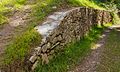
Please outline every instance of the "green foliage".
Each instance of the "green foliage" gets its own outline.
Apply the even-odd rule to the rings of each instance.
[[[118,9],[116,4],[112,3],[108,4],[107,5],[105,4],[102,5],[106,8],[106,10],[110,12],[113,17],[113,21],[112,19],[113,23],[114,24],[119,24],[120,23],[120,19],[118,15],[117,16],[118,12]]]
[[[24,32],[26,33],[21,34],[21,36],[17,36],[15,40],[14,40],[12,44],[11,44],[6,48],[5,53],[6,53],[4,57],[6,58],[4,60],[5,64],[9,64],[16,60],[23,60],[24,59],[26,54],[28,54],[29,50],[30,50],[30,46],[36,43],[39,43],[40,41],[40,36],[37,32],[33,30],[29,30],[29,31]]]
[[[23,4],[27,1],[25,0],[16,0],[15,2],[19,4]]]
[[[65,47],[64,51],[60,52],[57,54],[56,54],[55,58],[52,59],[49,64],[45,65],[42,65],[40,62],[38,65],[36,69],[35,68],[35,72],[67,72],[67,70],[71,67],[75,66],[77,63],[81,61],[86,54],[90,52],[90,49],[93,43],[95,43],[97,39],[98,39],[101,34],[103,30],[104,29],[95,27],[93,28],[92,28],[87,36],[83,38],[79,41],[73,42],[69,44]]]
[[[91,0],[92,1],[88,0],[68,0],[68,2],[76,6],[81,6],[90,7],[96,9],[105,10],[105,8],[104,8],[100,6],[99,7],[99,3],[98,5],[95,1]]]

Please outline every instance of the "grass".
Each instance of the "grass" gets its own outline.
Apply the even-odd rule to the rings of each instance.
[[[46,16],[54,10],[52,7],[52,6],[56,6],[60,4],[61,2],[57,0],[43,0],[45,1],[41,0],[38,0],[37,4],[34,6],[33,11],[34,11],[31,16],[33,19],[29,22],[27,23],[29,23],[26,29],[25,28],[25,32],[22,33],[21,36],[16,36],[16,37],[12,43],[7,47],[5,51],[5,55],[4,64],[7,65],[11,64],[15,61],[18,60],[23,61],[25,57],[25,55],[27,55],[31,49],[31,45],[33,45],[39,43],[40,43],[41,38],[40,36],[34,29],[35,26],[38,25],[38,22],[42,21]]]
[[[82,6],[94,8],[94,9],[105,10],[105,8],[99,5],[99,4],[92,0],[91,1],[89,0],[68,0],[68,2],[69,2],[73,5],[78,6]]]
[[[0,0],[0,25],[1,25],[7,22],[8,20],[7,21],[7,16],[5,14],[14,10],[15,9],[21,8],[24,4],[26,1],[27,0]]]
[[[33,11],[34,9],[32,16],[34,17],[34,21],[36,21],[40,20],[38,21],[43,20],[43,18],[49,14],[50,13],[54,11],[56,9],[51,8],[54,6],[56,6],[56,7],[60,5],[61,4],[63,4],[62,0],[61,1],[59,0],[39,0],[35,6],[34,5]]]
[[[40,36],[36,31],[32,30],[29,30],[31,31],[28,31],[22,34],[21,36],[17,37],[16,38],[13,42],[13,43],[8,46],[5,52],[6,52],[5,56],[3,57],[5,57],[4,62],[6,65],[11,63],[16,60],[18,60],[18,59],[22,61],[25,57],[26,53],[27,55],[31,47],[29,46],[36,44],[36,43],[40,43],[40,39],[41,41]]]
[[[110,13],[112,14],[113,18],[112,22],[113,20],[113,24],[120,24],[120,19],[118,15],[116,15],[118,14],[114,12]]]
[[[36,69],[35,68],[35,72],[68,72],[66,71],[70,69],[69,68],[73,67],[79,62],[83,59],[83,57],[90,52],[90,48],[92,47],[93,43],[94,43],[96,42],[103,31],[105,29],[101,28],[95,27],[91,29],[88,35],[83,38],[79,41],[73,42],[69,44],[65,47],[64,51],[58,53],[55,57],[55,58],[52,59],[49,64],[42,65],[40,61]]]
[[[101,63],[99,65],[97,69],[97,72],[120,72],[120,31],[113,30],[110,34],[107,40],[105,45],[105,49],[101,57],[102,59],[101,58]]]

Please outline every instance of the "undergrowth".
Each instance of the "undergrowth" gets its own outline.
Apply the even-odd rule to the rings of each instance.
[[[86,57],[84,56],[89,53],[91,49],[90,49],[93,43],[95,43],[97,41],[104,29],[102,28],[95,27],[91,29],[88,35],[84,37],[79,41],[73,42],[67,45],[64,49],[64,51],[58,53],[55,57],[55,58],[52,59],[49,64],[42,65],[40,61],[39,63],[36,69],[35,68],[35,72],[67,72],[70,68],[74,66],[84,58],[82,57]]]

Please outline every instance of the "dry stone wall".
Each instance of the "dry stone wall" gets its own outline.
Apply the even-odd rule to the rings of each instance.
[[[81,7],[79,8],[77,8],[62,12],[57,12],[52,15],[48,17],[47,21],[44,23],[39,27],[39,26],[35,28],[41,35],[42,33],[39,29],[40,27],[41,29],[41,26],[46,24],[47,23],[49,27],[51,26],[52,28],[51,29],[47,28],[49,30],[45,31],[48,34],[46,35],[43,33],[43,39],[40,45],[36,48],[35,47],[35,51],[29,60],[29,61],[32,65],[32,69],[34,69],[37,63],[39,58],[43,59],[42,60],[42,64],[47,64],[51,58],[55,53],[59,52],[59,50],[63,50],[65,45],[75,40],[80,40],[82,36],[83,37],[88,31],[89,33],[89,31],[91,27],[96,25],[98,24],[102,24],[106,23],[111,22],[112,18],[109,12],[103,11],[98,10],[89,8]],[[53,25],[51,24],[56,23]],[[44,28],[43,29],[44,31]]]

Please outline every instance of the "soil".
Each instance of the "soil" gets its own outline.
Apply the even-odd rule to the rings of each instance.
[[[88,55],[81,61],[83,62],[81,62],[76,66],[74,67],[76,68],[73,68],[69,71],[67,72],[97,72],[97,68],[100,64],[102,61],[102,55],[104,54],[105,50],[105,45],[107,40],[110,33],[113,29],[120,29],[120,25],[114,25],[116,26],[113,25],[112,27],[106,30],[105,31],[101,37],[101,39],[97,42],[96,47],[97,48],[91,48],[92,50],[90,54],[86,54]]]

